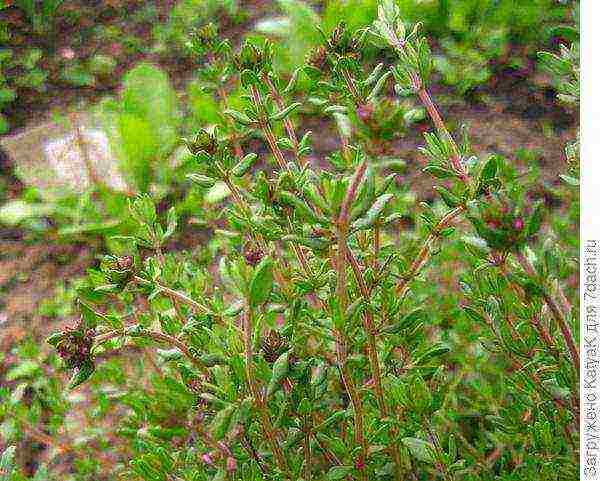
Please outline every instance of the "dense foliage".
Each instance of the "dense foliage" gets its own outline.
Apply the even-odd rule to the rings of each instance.
[[[114,0],[92,3],[79,0],[16,0],[0,4],[0,134],[15,128],[12,117],[16,115],[18,124],[22,124],[20,109],[35,107],[35,99],[48,104],[59,89],[102,92],[117,85],[123,74],[123,65],[129,65],[132,58],[156,61],[171,68],[176,64],[190,62],[190,54],[186,47],[188,31],[215,17],[221,17],[226,25],[240,25],[252,19],[256,6],[233,0],[179,0],[175,2],[143,2],[139,0]],[[563,35],[553,27],[566,20],[571,3],[552,0],[530,0],[526,2],[511,0],[443,0],[437,1],[403,0],[399,3],[406,21],[422,21],[424,30],[436,39],[435,69],[442,74],[444,82],[455,87],[462,93],[470,91],[488,81],[494,72],[505,68],[526,70],[537,46],[546,45],[550,38]],[[321,20],[327,31],[342,19],[353,29],[365,27],[375,19],[377,7],[376,0],[327,0],[316,2],[297,0],[278,0],[263,7],[268,15],[256,24],[257,34],[282,37],[281,47],[277,53],[277,68],[287,70],[296,65],[306,50],[319,41],[315,25]]]
[[[116,421],[111,433],[95,433],[72,479],[215,480],[303,479],[414,480],[573,480],[578,473],[578,307],[569,301],[577,288],[569,282],[578,272],[577,144],[568,148],[571,168],[554,193],[571,205],[550,217],[534,189],[537,171],[521,172],[510,158],[473,152],[466,127],[458,133],[450,130],[429,92],[435,60],[418,24],[406,23],[394,1],[383,1],[371,27],[351,28],[342,23],[320,32],[318,44],[288,77],[272,67],[278,47],[267,40],[247,41],[236,51],[211,23],[195,31],[188,46],[199,61],[202,95],[211,99],[213,125],[182,141],[189,152],[184,165],[193,167],[186,205],[164,209],[147,192],[127,201],[129,220],[106,233],[109,252],[77,287],[78,321],[47,339],[59,355],[48,362],[71,372],[70,389],[90,389],[93,403],[82,414],[97,424]],[[10,381],[28,379],[12,390],[0,389],[2,434],[11,440],[42,416],[59,440],[78,405],[56,379],[44,375],[39,347],[24,344],[18,354],[27,359],[7,374]],[[166,160],[175,147],[177,111],[167,96],[156,112],[140,108],[142,95],[126,86],[122,99],[103,106],[105,112],[118,117],[122,136],[130,123],[165,136],[140,136],[121,153],[136,191],[146,191],[168,166]],[[434,129],[424,134],[425,168],[413,174],[435,178],[435,202],[415,204],[412,188],[395,172],[408,166],[387,156],[386,144],[399,124],[407,129],[420,111],[428,116]],[[331,132],[312,132],[299,122],[299,112],[333,116],[342,145],[325,160],[312,157],[311,139]],[[576,46],[544,60],[558,76],[563,100],[578,102],[578,56]],[[188,253],[168,251],[182,212],[209,229],[210,238]],[[394,124],[386,116],[390,100],[381,94],[391,82],[403,106]],[[11,473],[15,449],[7,448],[0,465],[8,481],[25,479],[18,468]],[[99,194],[116,211],[123,208],[126,196],[99,187]],[[363,55],[373,43],[385,52],[387,61],[374,65]],[[111,465],[112,439],[120,439],[122,465]],[[153,71],[144,66],[131,77],[143,79]],[[47,467],[41,467],[33,479],[48,479]],[[138,154],[145,145],[156,164]],[[57,450],[75,451],[57,442]]]

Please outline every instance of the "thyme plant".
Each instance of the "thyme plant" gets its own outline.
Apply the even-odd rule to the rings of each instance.
[[[148,368],[156,371],[149,391],[134,382],[120,399],[129,411],[117,430],[131,441],[132,458],[123,475],[125,479],[164,480],[338,480],[506,480],[575,479],[577,470],[579,404],[578,393],[579,357],[574,307],[565,293],[565,280],[577,270],[576,255],[546,223],[543,203],[532,202],[527,180],[507,158],[473,152],[465,129],[458,135],[446,123],[430,92],[432,59],[427,39],[405,24],[394,1],[383,0],[372,28],[353,32],[340,23],[287,80],[273,70],[273,44],[246,42],[235,52],[211,24],[195,32],[189,44],[200,60],[202,81],[221,103],[222,120],[217,127],[204,129],[184,141],[197,167],[189,179],[195,187],[221,199],[218,214],[209,220],[213,236],[208,247],[187,255],[169,253],[165,246],[179,222],[173,209],[163,222],[150,196],[142,194],[130,202],[130,212],[138,227],[135,235],[114,238],[115,251],[91,271],[79,294],[81,317],[73,326],[48,338],[73,374],[71,389],[92,378],[108,355],[132,356],[129,346],[157,346]],[[420,203],[416,230],[402,221],[416,210],[405,199],[408,187],[379,160],[377,144],[368,134],[392,80],[396,96],[413,96],[425,108],[434,129],[424,135],[423,155],[429,160],[421,175],[434,177],[436,203]],[[299,120],[315,106],[322,112],[353,115],[362,123],[358,133],[347,131],[340,139],[341,148],[322,161],[312,155],[311,138],[325,133],[307,131]],[[366,66],[361,59],[364,43],[374,41],[389,48],[391,63]],[[461,257],[452,261],[450,287],[444,279],[443,251],[448,249]],[[447,290],[451,289],[450,319],[439,321]],[[239,84],[243,105],[229,106],[228,94]]]

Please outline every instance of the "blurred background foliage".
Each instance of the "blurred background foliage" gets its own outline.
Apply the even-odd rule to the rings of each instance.
[[[194,0],[166,1],[110,0],[99,2],[69,0],[16,0],[0,5],[0,134],[19,134],[47,118],[68,123],[65,109],[84,110],[99,119],[128,185],[127,191],[114,191],[100,179],[82,193],[68,193],[50,200],[24,178],[9,158],[0,157],[0,293],[0,325],[8,333],[0,341],[0,452],[11,443],[20,447],[16,454],[6,450],[0,463],[19,465],[11,481],[61,479],[75,480],[110,479],[128,456],[145,453],[150,444],[164,442],[178,436],[177,427],[154,430],[151,439],[137,436],[149,424],[173,420],[188,408],[189,398],[173,396],[171,380],[157,373],[142,375],[144,350],[126,360],[106,359],[86,392],[65,392],[65,375],[56,356],[39,342],[54,326],[71,320],[78,313],[73,301],[86,269],[96,264],[100,252],[118,249],[114,236],[135,230],[126,202],[133,193],[150,192],[162,221],[168,217],[166,206],[174,206],[180,221],[166,261],[185,271],[194,263],[209,266],[219,254],[219,242],[208,236],[220,228],[218,205],[224,194],[218,185],[209,189],[192,183],[185,177],[195,169],[180,140],[203,127],[223,124],[222,101],[212,95],[188,44],[191,30],[213,20],[236,47],[246,38],[277,38],[275,66],[287,79],[303,61],[310,48],[322,41],[317,24],[329,33],[341,20],[354,30],[370,25],[376,15],[376,0],[276,1]],[[519,84],[508,104],[525,90],[543,89],[543,98],[531,97],[523,112],[539,109],[538,101],[550,107],[532,119],[539,125],[534,145],[510,146],[508,155],[528,171],[526,182],[552,212],[551,227],[562,242],[578,250],[578,202],[570,187],[577,183],[576,147],[564,154],[554,147],[575,129],[575,107],[561,103],[574,93],[571,66],[538,60],[541,49],[560,54],[559,45],[577,43],[578,2],[550,0],[398,0],[398,4],[408,22],[419,22],[432,43],[438,96],[446,108],[499,110],[498,121],[503,122],[499,96]],[[385,168],[400,173],[402,181],[395,188],[399,209],[409,211],[402,221],[416,239],[420,219],[415,210],[419,200],[427,200],[430,185],[418,181],[418,163],[405,155],[423,143],[420,134],[428,128],[421,110],[409,101],[398,101],[390,96],[378,106],[378,133],[385,147],[380,157]],[[452,242],[433,260],[444,288],[440,291],[425,279],[414,288],[422,299],[436,297],[437,304],[426,307],[429,318],[443,328],[454,322],[453,342],[462,347],[452,354],[453,367],[468,361],[478,370],[502,378],[482,352],[469,350],[476,337],[454,293],[456,258],[474,264],[462,242]],[[347,129],[361,132],[358,118],[324,114],[309,97],[300,114],[311,129],[321,129],[336,138]],[[499,397],[500,382],[488,386],[469,379],[470,386],[488,400]],[[339,147],[338,140],[313,146],[319,162]],[[371,44],[366,52],[372,65],[389,57],[389,53]],[[574,267],[564,274],[570,296],[576,292],[577,277]],[[240,92],[228,92],[228,108],[241,105]],[[126,420],[117,437],[110,433],[116,418]],[[37,289],[43,292],[32,299],[23,292]],[[556,183],[557,171],[567,176],[566,183]],[[259,150],[257,138],[243,139]],[[156,398],[167,399],[171,404],[156,404]],[[473,426],[486,421],[472,417]],[[570,60],[579,59],[575,46]],[[501,143],[494,137],[485,146]],[[304,79],[300,78],[297,89],[301,93]]]

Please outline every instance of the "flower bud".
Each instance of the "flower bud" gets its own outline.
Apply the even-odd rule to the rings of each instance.
[[[218,149],[218,142],[216,136],[203,129],[201,129],[192,140],[188,139],[182,139],[188,149],[192,155],[197,155],[204,154],[210,157],[216,154]]]
[[[260,248],[250,248],[246,249],[243,255],[247,263],[253,267],[257,265],[261,261],[264,256],[264,252]]]
[[[264,45],[262,49],[247,40],[241,48],[238,54],[234,56],[233,61],[237,69],[241,72],[247,70],[257,73],[263,71],[268,71],[271,65],[273,52],[271,44],[267,41]]]
[[[203,453],[205,454],[201,455],[201,459],[205,464],[209,466],[214,467],[214,462],[210,454],[211,453]]]
[[[226,469],[228,472],[232,472],[236,471],[237,467],[237,462],[235,458],[230,456],[230,457],[227,458],[226,463]]]
[[[100,268],[106,278],[111,284],[115,284],[121,289],[125,287],[125,286],[134,275],[134,260],[132,256],[105,256],[101,262]]]
[[[196,30],[193,34],[194,40],[195,40],[203,45],[211,45],[218,37],[218,31],[216,25],[211,22]]]
[[[308,66],[318,71],[322,71],[326,68],[327,64],[327,52],[326,47],[320,46],[308,52],[305,62]]]
[[[59,355],[63,360],[68,368],[78,368],[91,358],[91,350],[93,343],[93,332],[90,330],[84,330],[80,320],[78,323],[65,329],[60,340],[56,345],[56,349]]]
[[[513,228],[518,231],[519,231],[523,230],[524,226],[524,221],[521,217],[517,217],[514,221],[513,224]]]
[[[373,105],[370,103],[366,103],[368,104],[362,104],[358,106],[357,110],[357,114],[359,118],[362,122],[367,122],[372,118],[374,111]]]

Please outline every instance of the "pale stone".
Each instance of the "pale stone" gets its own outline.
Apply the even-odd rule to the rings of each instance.
[[[65,126],[55,122],[49,122],[16,135],[2,139],[0,143],[14,162],[16,173],[25,183],[39,188],[42,195],[52,198],[69,191],[79,193],[88,188],[92,180],[99,182],[114,190],[127,191],[128,185],[119,170],[118,162],[111,151],[109,139],[106,133],[95,125],[89,115],[70,115],[70,126]]]

